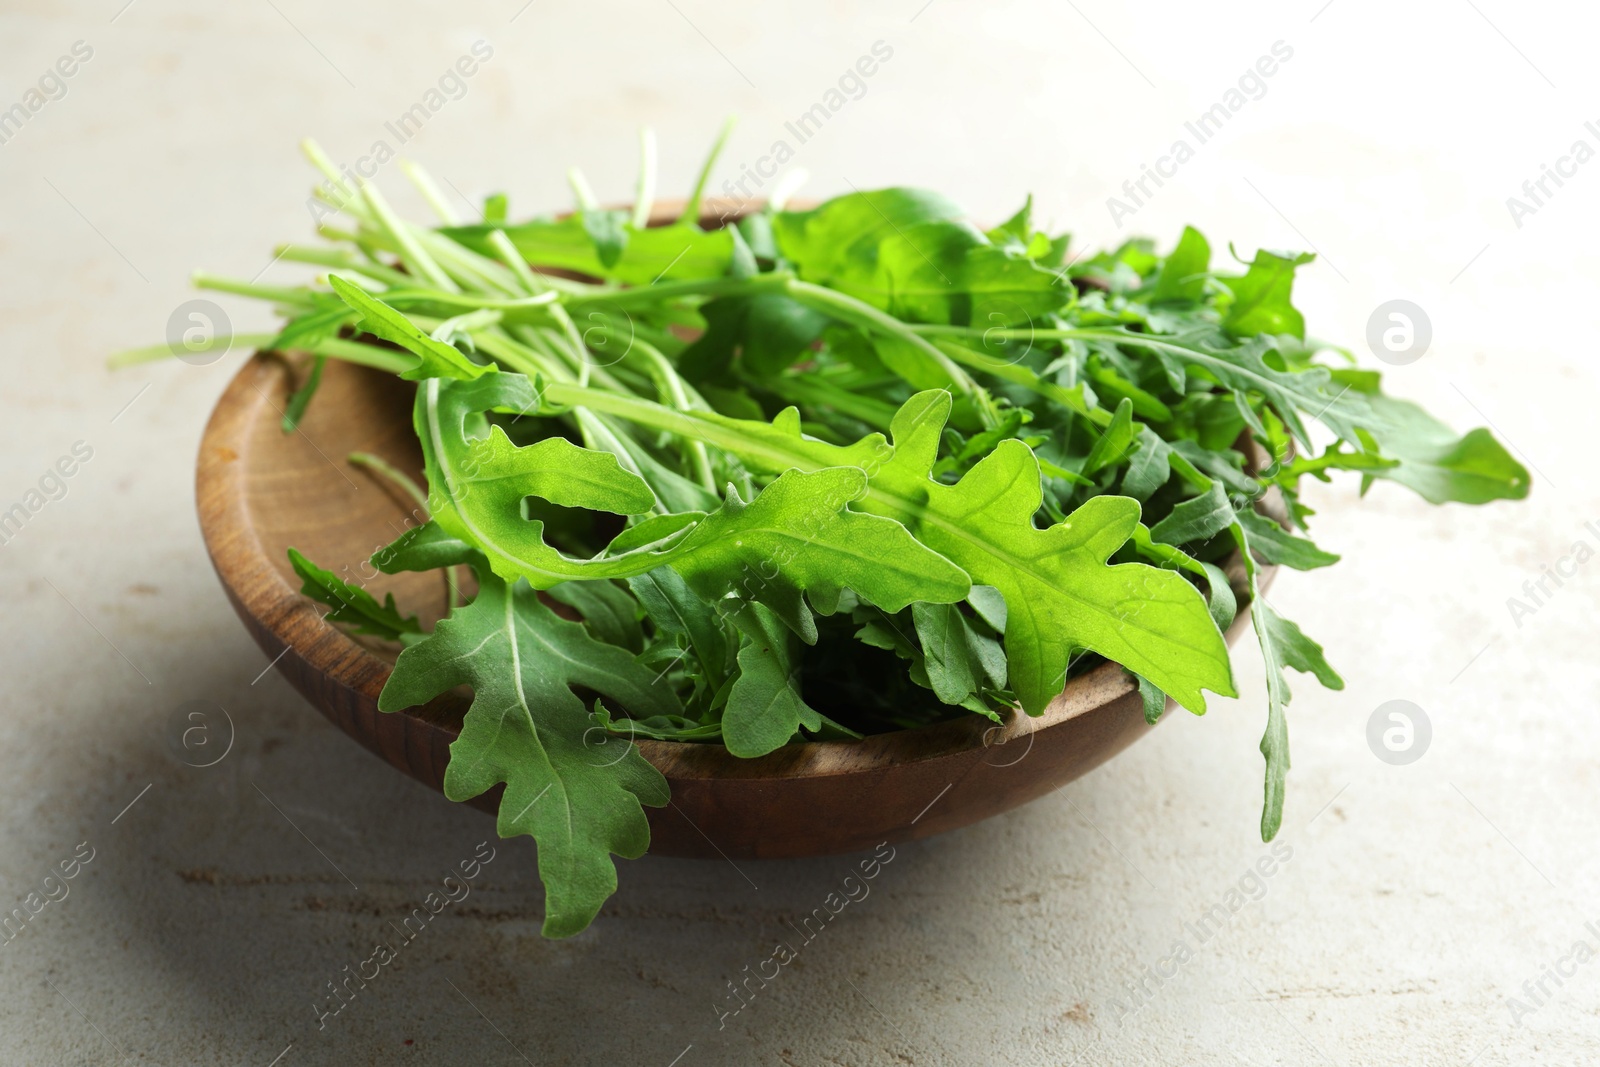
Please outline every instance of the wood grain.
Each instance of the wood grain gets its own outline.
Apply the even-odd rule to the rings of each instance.
[[[438,574],[380,575],[365,561],[420,518],[412,502],[344,460],[353,451],[371,452],[421,479],[421,457],[409,420],[411,385],[383,373],[330,360],[320,390],[298,432],[283,434],[280,413],[297,380],[294,368],[279,356],[257,355],[244,364],[218,403],[203,437],[197,468],[197,500],[206,546],[229,599],[260,647],[297,691],[342,730],[403,772],[438,790],[469,696],[454,692],[406,713],[381,714],[376,703],[397,651],[372,640],[353,638],[322,619],[322,607],[302,596],[285,554],[291,546],[378,596],[393,592],[402,609],[433,621],[445,610],[445,585]],[[793,744],[753,761],[734,757],[719,745],[642,741],[638,747],[671,783],[672,803],[649,810],[653,853],[681,856],[744,858],[793,857],[853,851],[959,828],[1033,800],[1098,766],[1148,732],[1137,691],[1121,668],[1108,663],[1073,681],[1038,719],[1015,713],[1003,728],[974,716],[933,726],[872,736],[860,741]],[[489,793],[472,804],[493,812],[499,796]],[[1247,623],[1242,615],[1228,633],[1230,643]]]

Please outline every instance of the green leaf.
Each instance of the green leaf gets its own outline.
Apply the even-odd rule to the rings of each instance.
[[[1094,331],[1094,336],[1116,341],[1123,346],[1146,348],[1160,360],[1176,390],[1185,388],[1185,367],[1199,369],[1207,377],[1238,393],[1263,395],[1298,441],[1310,445],[1309,434],[1298,412],[1307,410],[1345,440],[1356,440],[1358,427],[1372,421],[1372,412],[1364,396],[1330,388],[1330,371],[1319,366],[1297,371],[1282,370],[1269,364],[1264,357],[1275,348],[1271,338],[1258,337],[1241,344],[1229,344],[1208,327],[1199,326],[1177,335],[1155,336],[1120,330]],[[1246,407],[1239,412],[1259,435],[1266,436],[1266,429],[1259,418]]]
[[[1131,456],[1121,487],[1124,494],[1142,502],[1146,500],[1166,483],[1170,476],[1169,447],[1156,433],[1145,426],[1140,426],[1136,449]]]
[[[1223,328],[1236,337],[1285,334],[1303,339],[1305,335],[1304,318],[1291,301],[1294,273],[1299,266],[1312,262],[1316,257],[1309,253],[1287,256],[1260,249],[1245,276],[1223,279],[1233,294],[1233,301],[1223,321]]]
[[[359,318],[358,313],[342,301],[299,315],[287,322],[279,334],[263,347],[269,350],[290,351],[299,346],[308,345],[335,335],[342,326]]]
[[[643,634],[639,617],[639,604],[628,592],[609,581],[574,581],[555,586],[546,592],[553,599],[578,611],[584,626],[599,640],[622,647],[636,654],[643,649]]]
[[[1309,540],[1291,534],[1274,520],[1246,507],[1238,512],[1237,519],[1248,535],[1251,548],[1265,563],[1285,565],[1298,570],[1311,570],[1338,562],[1341,556],[1323,551]]]
[[[371,557],[371,562],[381,572],[391,574],[407,571],[424,571],[471,562],[478,554],[472,546],[446,532],[435,522],[429,521],[421,525],[410,528],[389,545],[381,549]]]
[[[1032,524],[1042,500],[1039,464],[1029,447],[1015,439],[1002,442],[952,487],[929,478],[951,402],[950,393],[932,389],[910,398],[893,419],[893,447],[876,434],[842,447],[801,437],[797,420],[786,413],[770,425],[696,413],[684,421],[703,425],[708,440],[765,469],[844,464],[871,472],[859,508],[900,520],[920,542],[960,566],[974,583],[996,587],[1007,602],[1006,648],[1009,682],[1029,714],[1039,714],[1064,685],[1066,667],[1074,649],[1086,648],[1147,675],[1188,709],[1204,708],[1203,689],[1231,696],[1234,689],[1226,648],[1198,592],[1181,576],[1142,564],[1106,565],[1106,559],[1129,539],[1139,521],[1140,505],[1129,497],[1092,497],[1058,525],[1041,531]]]
[[[442,228],[441,233],[483,255],[494,255],[488,238],[496,230],[503,231],[527,262],[543,268],[558,268],[633,285],[649,285],[661,281],[686,280],[720,277],[728,273],[733,257],[731,230],[704,231],[689,222],[660,227],[634,228],[630,222],[622,228],[622,247],[611,264],[604,263],[596,241],[579,215],[558,220],[538,219],[515,225],[483,225]]]
[[[1150,529],[1154,541],[1172,545],[1180,545],[1207,540],[1234,524],[1236,516],[1223,483],[1213,481],[1206,492],[1186,500],[1174,507],[1167,516]]]
[[[314,564],[296,549],[290,547],[288,555],[295,573],[303,582],[301,593],[330,607],[324,618],[329,621],[349,625],[354,633],[401,641],[422,633],[416,616],[401,617],[391,594],[387,594],[382,605],[363,588],[350,584],[333,573]]]
[[[624,578],[670,564],[708,601],[733,593],[767,603],[807,642],[815,641],[815,627],[801,595],[826,614],[844,587],[893,612],[917,600],[952,601],[966,597],[970,584],[961,569],[919,543],[895,520],[849,509],[866,490],[867,476],[857,464],[784,473],[747,503],[730,486],[721,508],[673,527],[682,535],[660,548],[647,544],[588,560],[571,559],[545,543],[541,521],[523,517],[522,501],[534,496],[565,506],[641,515],[655,500],[641,479],[620,467],[614,455],[580,448],[559,437],[517,448],[497,426],[482,440],[467,437],[468,415],[493,407],[532,408],[532,384],[518,375],[502,374],[473,382],[428,381],[419,388],[415,416],[429,480],[431,513],[444,530],[479,547],[502,579],[524,578],[542,589],[570,579]],[[709,413],[676,413],[644,401],[630,403],[684,420],[721,419]]]
[[[698,676],[705,680],[705,687],[713,691],[720,687],[727,673],[729,642],[718,614],[711,605],[695,594],[681,576],[669,567],[664,566],[627,578],[628,585],[659,631],[682,638],[699,666]]]
[[[1151,297],[1152,304],[1180,302],[1193,303],[1202,299],[1210,265],[1211,249],[1205,237],[1193,227],[1186,226],[1174,251],[1163,261]]]
[[[1131,400],[1125,398],[1118,405],[1109,424],[1086,458],[1081,473],[1090,476],[1104,467],[1117,465],[1126,459],[1139,432],[1132,423],[1133,404]]]
[[[543,933],[551,937],[566,937],[584,930],[617,887],[611,854],[633,859],[644,853],[650,836],[642,805],[663,806],[670,800],[666,781],[627,740],[608,736],[572,690],[576,686],[599,693],[640,716],[680,714],[682,708],[669,688],[653,684],[653,674],[622,649],[596,640],[579,624],[560,619],[526,586],[511,588],[484,569],[477,599],[439,623],[433,635],[403,651],[379,699],[380,710],[395,711],[420,704],[459,685],[471,685],[474,696],[445,774],[444,793],[454,801],[470,800],[504,782],[497,827],[502,838],[528,833],[538,844],[538,867],[546,891]]]
[[[1216,565],[1196,560],[1178,547],[1154,541],[1148,528],[1140,524],[1135,530],[1133,537],[1134,546],[1139,553],[1165,567],[1184,570],[1199,577],[1206,583],[1208,612],[1219,630],[1225,633],[1234,620],[1237,612],[1237,600],[1227,575]]]
[[[782,254],[795,265],[802,279],[839,290],[902,319],[917,322],[1013,326],[1054,310],[1071,301],[1071,287],[1062,285],[1054,272],[1041,268],[1020,252],[994,246],[981,230],[960,219],[961,211],[942,197],[919,190],[887,189],[845,195],[806,212],[779,212],[774,218],[774,233]]]
[[[734,755],[748,758],[763,755],[789,742],[800,728],[816,731],[822,729],[822,718],[799,695],[798,639],[777,615],[758,604],[750,604],[730,618],[743,636],[737,656],[739,674],[730,691],[722,722],[724,743]]]
[[[1146,678],[1134,674],[1143,706],[1145,719],[1148,724],[1154,725],[1166,711],[1167,697],[1163,692]]]
[[[593,243],[596,257],[602,267],[607,270],[614,268],[626,248],[629,238],[629,211],[593,209],[580,211],[577,215],[585,232]]]
[[[1024,250],[1030,242],[1032,234],[1031,216],[1033,201],[1031,193],[1017,212],[998,227],[987,231],[986,235],[990,241],[998,245],[1012,243]]]
[[[1326,661],[1321,646],[1305,635],[1296,624],[1278,615],[1264,599],[1256,595],[1251,604],[1252,620],[1265,662],[1269,708],[1268,724],[1259,747],[1267,764],[1261,831],[1263,841],[1271,841],[1281,827],[1286,779],[1290,764],[1285,708],[1292,698],[1284,672],[1286,668],[1313,674],[1326,688],[1342,690],[1344,682]]]
[[[913,622],[923,651],[930,685],[940,700],[947,704],[960,705],[985,688],[1000,689],[1006,687],[1007,673],[1005,653],[999,642],[979,632],[958,606],[917,603],[911,609]]]
[[[1530,480],[1528,471],[1484,427],[1458,437],[1449,427],[1408,401],[1375,394],[1366,398],[1378,419],[1370,431],[1385,455],[1400,460],[1398,467],[1368,471],[1368,476],[1398,482],[1434,504],[1450,502],[1481,504],[1500,499],[1523,499],[1529,494]]]
[[[329,283],[342,300],[361,315],[360,328],[370,334],[398,345],[418,358],[418,366],[401,373],[400,378],[413,381],[433,378],[472,379],[481,377],[496,368],[474,364],[451,345],[435,340],[412,323],[405,315],[369,294],[358,286],[336,275],[329,275]]]
[[[770,378],[782,372],[802,356],[821,335],[831,319],[779,293],[759,293],[755,295],[712,300],[700,308],[707,321],[707,330],[680,355],[679,365],[687,378],[718,377],[732,364],[735,354],[740,354],[740,367],[757,378]]]
[[[323,371],[326,360],[325,356],[313,356],[309,370],[304,381],[290,396],[285,406],[281,424],[284,433],[291,433],[296,429],[303,418],[310,401],[320,386]]]

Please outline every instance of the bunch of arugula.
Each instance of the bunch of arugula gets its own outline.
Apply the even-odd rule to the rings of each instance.
[[[1030,202],[997,229],[980,230],[943,196],[902,187],[842,196],[805,211],[770,203],[734,219],[701,219],[714,150],[677,221],[651,227],[655,153],[649,136],[633,209],[602,209],[574,170],[575,212],[513,224],[499,195],[464,226],[424,172],[406,171],[445,224],[429,228],[401,220],[373,185],[352,183],[310,143],[306,153],[327,178],[315,194],[350,223],[318,227],[329,247],[284,246],[278,257],[327,269],[315,285],[277,288],[198,275],[200,286],[270,300],[288,320],[280,334],[212,340],[308,355],[301,386],[287,405],[286,431],[305,413],[329,357],[378,368],[417,383],[414,422],[426,461],[428,520],[373,557],[381,571],[472,568],[477,592],[432,631],[294,553],[307,594],[331,605],[330,619],[404,644],[379,706],[400,711],[464,683],[475,692],[445,778],[446,795],[463,801],[505,783],[498,832],[536,839],[550,937],[582,931],[617,885],[611,854],[636,858],[649,843],[642,805],[665,805],[668,786],[629,739],[717,742],[748,758],[800,739],[847,738],[969,714],[1041,713],[1069,678],[1107,659],[1135,674],[1152,722],[1173,702],[1203,714],[1205,692],[1236,694],[1224,633],[1246,595],[1267,671],[1263,840],[1279,830],[1288,762],[1286,667],[1343,687],[1318,645],[1260,597],[1261,565],[1316,569],[1338,560],[1308,540],[1300,480],[1342,470],[1403,485],[1434,503],[1523,498],[1529,475],[1483,428],[1459,437],[1414,405],[1382,394],[1377,372],[1355,368],[1349,353],[1310,341],[1290,297],[1295,271],[1313,258],[1261,251],[1239,271],[1213,271],[1208,241],[1191,227],[1165,257],[1144,239],[1086,258],[1032,226]],[[117,356],[120,365],[168,354],[163,346]],[[1244,565],[1237,593],[1222,568],[1231,556]]]

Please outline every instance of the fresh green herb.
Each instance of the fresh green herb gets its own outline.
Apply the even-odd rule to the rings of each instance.
[[[551,937],[581,931],[617,885],[611,855],[639,856],[649,836],[641,805],[665,804],[668,789],[631,739],[718,743],[751,758],[804,739],[844,739],[966,715],[1040,714],[1070,678],[1108,659],[1134,675],[1150,722],[1172,701],[1194,712],[1236,688],[1223,634],[1245,601],[1267,669],[1263,838],[1280,829],[1288,764],[1286,667],[1342,688],[1321,647],[1261,598],[1263,566],[1314,570],[1339,561],[1308,538],[1300,481],[1344,470],[1409,488],[1430,502],[1478,504],[1528,495],[1528,473],[1484,428],[1459,436],[1308,335],[1292,299],[1296,272],[1314,257],[1261,252],[1235,270],[1217,270],[1206,237],[1188,227],[1166,257],[1145,240],[1068,261],[1068,239],[1034,230],[1030,202],[1002,225],[985,232],[937,193],[897,188],[841,196],[805,211],[772,208],[702,226],[702,197],[716,152],[677,221],[653,228],[654,140],[646,135],[637,199],[630,210],[605,209],[574,170],[575,213],[511,223],[504,196],[490,197],[480,223],[429,228],[401,220],[372,186],[352,186],[313,145],[306,152],[327,178],[316,194],[349,217],[349,228],[321,227],[333,249],[283,248],[283,258],[329,271],[312,286],[271,287],[200,276],[202,286],[273,301],[289,319],[269,347],[308,353],[310,370],[289,404],[286,430],[305,413],[326,359],[345,359],[417,382],[413,420],[425,457],[427,521],[373,557],[383,572],[472,566],[478,592],[425,637],[416,621],[292,553],[307,592],[355,631],[404,643],[380,707],[400,711],[463,683],[476,692],[446,774],[446,794],[464,800],[504,783],[499,832],[537,840]],[[1221,566],[1240,554],[1245,581],[1233,589]],[[145,348],[114,362],[142,362],[166,351]]]

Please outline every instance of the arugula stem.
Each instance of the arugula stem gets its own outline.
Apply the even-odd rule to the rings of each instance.
[[[313,306],[316,302],[316,294],[308,288],[296,288],[262,285],[196,271],[191,278],[192,284],[198,289],[231,293],[278,304]]]
[[[397,245],[400,258],[412,273],[426,280],[435,287],[451,293],[460,292],[457,284],[422,247],[413,234],[410,227],[396,216],[376,186],[366,182],[359,187],[362,197],[380,228]]]
[[[686,383],[665,355],[649,343],[634,336],[632,348],[644,356],[650,366],[650,372],[664,400],[675,410],[686,412],[693,410]],[[717,482],[705,443],[696,439],[688,439],[684,443],[700,484],[712,494],[717,494]]]
[[[640,168],[631,222],[634,229],[644,229],[648,224],[655,195],[657,163],[657,149],[655,135],[649,127],[642,127],[640,131]]]
[[[110,369],[120,369],[137,365],[171,358],[177,354],[170,342],[119,351],[110,357],[107,364]],[[259,348],[268,344],[276,337],[277,333],[217,335],[193,347],[185,347],[183,351],[185,355],[230,348],[236,345],[241,348]],[[402,364],[411,362],[402,358]]]
[[[410,160],[401,160],[400,165],[402,171],[445,225],[456,225],[459,221],[453,209],[431,176],[424,168]]]
[[[600,205],[581,170],[575,166],[568,169],[567,177],[580,211],[588,211],[598,209]]]
[[[550,287],[530,268],[503,230],[496,229],[489,234],[488,242],[502,261],[511,271],[526,291],[532,294],[538,294],[548,291]]]
[[[347,455],[347,461],[356,466],[364,468],[392,483],[403,492],[417,505],[417,509],[425,522],[430,518],[427,495],[417,483],[402,471],[375,454],[364,452],[354,452]],[[448,566],[443,568],[447,587],[447,612],[464,602],[460,595],[459,572],[462,567]]]
[[[715,164],[735,124],[735,119],[731,117],[724,124],[700,172],[690,197],[676,224],[698,227],[703,194]]]
[[[1076,414],[1084,417],[1101,429],[1110,423],[1113,414],[1103,409],[1090,407],[1085,400],[1080,389],[1066,388],[1042,378],[1029,368],[1020,364],[1008,364],[993,359],[964,346],[941,342],[937,347],[956,361],[1005,381],[1022,386],[1045,398],[1060,404]]]
[[[278,258],[284,261],[303,263],[356,272],[394,288],[404,288],[414,285],[415,278],[381,264],[369,262],[347,251],[295,245],[283,245],[278,248]]]
[[[622,309],[652,306],[678,297],[693,296],[750,295],[771,290],[782,291],[793,277],[786,272],[770,272],[747,278],[722,277],[661,283],[653,285],[591,292],[569,297],[563,301],[570,310],[592,305]]]
[[[895,405],[842,388],[815,374],[794,373],[785,374],[761,383],[785,399],[797,404],[828,406],[869,426],[887,432],[897,409]]]
[[[933,360],[955,385],[960,393],[972,401],[985,428],[990,429],[1000,425],[1000,419],[989,394],[945,352],[916,333],[900,320],[864,302],[837,291],[790,277],[784,286],[785,293],[798,302],[842,321],[849,322],[877,333],[896,338],[915,347]]]

